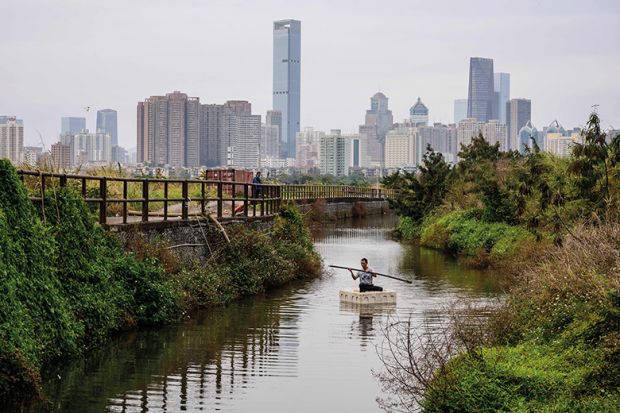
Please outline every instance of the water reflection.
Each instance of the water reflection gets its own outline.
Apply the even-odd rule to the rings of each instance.
[[[454,260],[438,252],[396,242],[390,239],[390,232],[397,220],[392,215],[324,225],[313,231],[315,245],[327,264],[356,266],[364,256],[376,270],[413,280],[412,284],[384,278],[376,283],[397,292],[397,305],[358,305],[339,303],[339,290],[357,286],[346,270],[330,270],[320,279],[291,285],[275,292],[204,312],[180,325],[154,330],[122,335],[87,359],[73,364],[45,384],[55,412],[99,412],[254,411],[287,412],[293,409],[298,412],[335,411],[379,411],[375,400],[382,390],[370,371],[382,368],[374,347],[382,340],[383,325],[388,317],[411,318],[413,322],[443,328],[444,305],[460,295],[485,301],[497,291],[495,278],[477,271],[463,268]]]
[[[344,313],[348,313],[353,315],[351,322],[350,335],[350,339],[359,339],[360,347],[365,348],[368,344],[373,342],[380,324],[384,317],[394,313],[396,309],[396,304],[360,304],[345,302],[340,302],[339,307],[340,311]]]
[[[85,362],[72,366],[59,374],[61,378],[48,383],[48,393],[55,401],[54,408],[58,411],[94,411],[147,412],[187,410],[189,405],[199,409],[215,409],[238,391],[243,391],[255,377],[295,377],[295,362],[297,355],[296,314],[280,311],[283,301],[278,299],[257,298],[199,314],[183,325],[125,335]]]

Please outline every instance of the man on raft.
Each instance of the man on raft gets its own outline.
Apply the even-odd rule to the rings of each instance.
[[[377,276],[373,269],[368,266],[368,261],[365,257],[361,259],[361,264],[363,271],[357,271],[357,274],[354,274],[352,269],[348,268],[354,281],[359,278],[360,282],[359,287],[359,292],[376,291],[383,291],[383,287],[373,285],[373,277]]]

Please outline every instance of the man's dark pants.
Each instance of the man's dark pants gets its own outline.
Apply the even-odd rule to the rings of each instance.
[[[359,284],[359,288],[360,292],[375,291],[383,291],[383,288],[381,287],[370,284]]]

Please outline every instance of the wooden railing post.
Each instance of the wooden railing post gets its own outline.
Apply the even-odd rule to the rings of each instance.
[[[169,204],[168,197],[169,187],[169,183],[170,182],[166,181],[164,183],[164,221],[167,221],[168,219],[168,202]]]
[[[64,175],[60,176],[60,187],[66,187],[67,183],[67,176],[66,174],[62,174]]]
[[[231,212],[231,216],[234,217],[235,213],[235,202],[236,190],[236,186],[233,182],[232,184],[232,193]],[[234,177],[234,173],[233,171],[233,175]]]
[[[222,185],[221,176],[220,175],[220,179],[217,184],[217,215],[218,219],[221,219],[223,215],[223,189]]]
[[[105,224],[107,220],[107,178],[103,176],[100,180],[100,205],[99,224]]]
[[[128,208],[128,201],[127,203],[128,195],[128,181],[124,180],[123,183],[123,224],[127,224]]]
[[[142,204],[142,222],[148,222],[149,214],[149,180],[146,178],[142,180],[142,199],[143,197]]]
[[[182,180],[182,199],[183,197],[182,204],[182,220],[187,220],[188,218],[189,202],[188,197],[189,199],[188,192],[188,181],[184,180],[183,182]]]
[[[201,183],[201,215],[204,216],[206,215],[205,200],[205,182]]]
[[[245,184],[244,187],[244,215],[247,219],[248,215],[248,210],[249,202],[248,204],[249,193],[248,186],[252,184]]]

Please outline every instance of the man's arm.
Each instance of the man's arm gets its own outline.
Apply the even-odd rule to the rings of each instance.
[[[350,272],[353,279],[354,280],[356,280],[358,277],[355,275],[354,274],[352,270],[353,269],[348,268],[349,272]]]
[[[367,272],[370,272],[373,277],[377,277],[377,273],[373,271],[375,270],[374,269],[370,267],[369,267]]]

